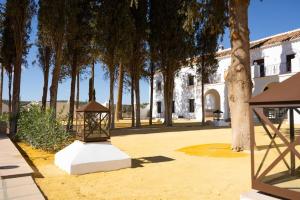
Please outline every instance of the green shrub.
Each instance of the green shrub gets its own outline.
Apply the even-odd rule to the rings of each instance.
[[[36,148],[42,149],[48,151],[58,151],[71,142],[73,137],[68,133],[66,131],[62,124],[58,120],[54,118],[51,110],[46,110],[45,112],[41,111],[41,107],[38,105],[29,105],[21,110],[18,125],[17,139],[25,142]]]
[[[9,121],[9,114],[7,113],[3,113],[1,114],[0,115],[0,120],[1,122],[5,122],[8,123]]]

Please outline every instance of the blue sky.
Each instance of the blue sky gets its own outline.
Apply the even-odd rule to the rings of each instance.
[[[300,0],[251,0],[249,11],[249,19],[250,39],[255,40],[275,34],[295,29],[300,27]],[[41,100],[43,83],[43,79],[42,72],[37,65],[32,65],[32,63],[36,58],[37,49],[33,46],[27,55],[28,67],[22,71],[21,90],[21,100],[30,100],[37,101]],[[96,97],[97,101],[102,102],[102,103],[108,101],[109,95],[109,81],[104,78],[104,73],[100,62],[95,67],[95,81]],[[60,100],[68,100],[70,91],[70,80],[67,80],[59,85],[58,98]],[[147,81],[141,81],[141,102],[149,102],[149,86]],[[80,99],[84,101],[88,99],[88,80],[82,80],[80,90]],[[34,18],[32,24],[31,42],[34,42],[36,38],[36,24],[37,26],[36,18]],[[223,41],[224,48],[230,47],[230,41],[227,29]],[[5,75],[4,85],[3,98],[8,99],[7,78]],[[123,103],[128,104],[130,103],[130,92],[125,92],[123,100]],[[115,98],[117,94],[115,88]]]

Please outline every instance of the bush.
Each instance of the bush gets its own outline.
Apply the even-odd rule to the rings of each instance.
[[[3,113],[1,114],[0,115],[0,121],[3,122],[9,123],[9,114],[7,113]]]
[[[73,137],[68,133],[66,131],[63,126],[54,116],[52,110],[46,110],[45,112],[41,111],[41,107],[38,105],[30,105],[21,110],[18,125],[17,139],[25,142],[36,148],[42,149],[48,151],[57,151],[61,149],[67,145],[71,142]]]

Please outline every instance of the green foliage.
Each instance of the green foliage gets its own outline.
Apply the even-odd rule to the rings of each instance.
[[[213,75],[216,71],[218,67],[218,63],[216,59],[216,53],[218,49],[218,42],[219,38],[223,35],[225,27],[227,23],[227,18],[226,14],[227,10],[227,6],[226,1],[212,0],[205,0],[201,1],[195,1],[194,3],[199,5],[197,6],[193,6],[198,8],[199,15],[195,16],[193,25],[193,30],[195,37],[195,44],[194,48],[195,52],[195,56],[199,59],[194,60],[197,67],[198,74],[199,74],[203,83],[207,83],[209,76]]]
[[[131,42],[133,34],[134,26],[131,15],[130,6],[131,1],[127,0],[102,0],[100,5],[98,9],[96,21],[96,42],[100,52],[100,59],[107,67],[111,74],[115,71],[115,66],[121,59],[122,61],[126,60],[129,51],[132,51],[133,47]]]
[[[154,60],[155,64],[157,65],[164,75],[169,75],[170,77],[174,77],[175,73],[185,64],[192,55],[193,43],[194,40],[193,35],[183,28],[186,21],[186,15],[182,12],[183,6],[185,1],[175,0],[152,0],[150,3],[150,12],[149,16],[150,20],[150,37],[151,55]]]
[[[36,148],[42,149],[48,151],[57,151],[61,149],[72,141],[72,136],[65,131],[64,127],[60,124],[58,120],[54,118],[51,110],[42,111],[40,105],[30,105],[21,110],[20,114],[18,130],[17,135],[17,139],[25,142]]]
[[[0,122],[4,122],[8,123],[9,121],[9,114],[7,113],[2,113],[0,116]]]

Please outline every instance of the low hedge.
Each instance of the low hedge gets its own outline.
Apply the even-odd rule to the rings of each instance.
[[[64,127],[54,116],[53,112],[48,108],[44,113],[39,105],[29,105],[25,108],[22,108],[19,116],[18,125],[18,131],[16,135],[18,140],[24,141],[35,148],[42,149],[48,151],[57,151],[61,149],[70,143],[74,138],[66,131]]]

